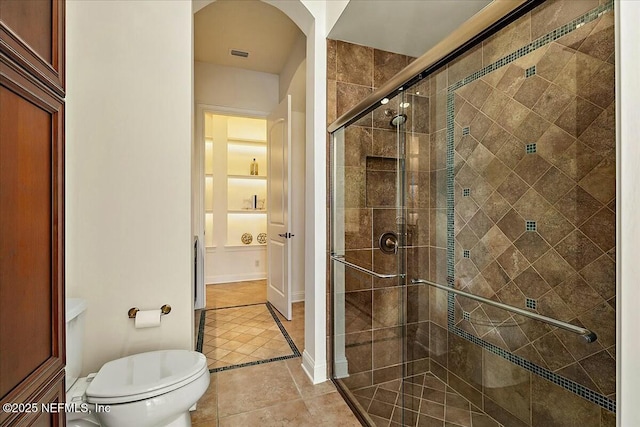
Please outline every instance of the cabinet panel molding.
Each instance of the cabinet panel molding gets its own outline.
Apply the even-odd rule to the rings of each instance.
[[[13,403],[30,402],[43,391],[43,387],[62,372],[64,367],[64,207],[64,106],[61,100],[49,90],[37,84],[27,72],[0,52],[0,95],[3,105],[0,121],[1,181],[0,186],[3,260],[1,264],[0,296],[3,306],[0,315],[0,347],[4,348],[0,355],[0,401]],[[11,414],[0,413],[0,425],[4,425]]]
[[[65,25],[64,21],[65,11],[65,0],[32,0],[26,1],[0,0],[0,51],[9,57],[13,61],[43,82],[60,97],[64,97],[65,85]]]

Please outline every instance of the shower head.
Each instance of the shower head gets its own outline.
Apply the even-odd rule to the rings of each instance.
[[[390,109],[386,109],[384,112],[387,117],[392,117],[390,121],[390,125],[393,127],[398,127],[402,125],[406,122],[407,118],[407,114],[400,114],[398,113],[394,110]]]
[[[407,115],[405,114],[397,114],[392,118],[390,122],[391,126],[395,127],[399,127],[405,123],[407,119]]]

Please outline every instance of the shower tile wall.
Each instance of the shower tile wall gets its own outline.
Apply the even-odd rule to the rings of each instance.
[[[615,136],[613,11],[608,11],[600,17],[510,63],[453,90],[454,174],[454,275],[457,288],[589,328],[598,334],[598,341],[588,344],[579,336],[461,298],[455,298],[453,319],[449,319],[447,293],[431,289],[430,351],[432,372],[503,424],[511,426],[615,426],[615,414],[495,354],[510,353],[615,401]],[[431,76],[431,196],[430,279],[442,283],[447,283],[447,88],[561,26],[599,6],[599,1],[548,1]],[[449,331],[450,321],[459,329],[496,347],[494,352]]]
[[[345,300],[345,350],[350,376],[343,381],[351,389],[376,384],[403,377],[403,334],[408,334],[407,347],[407,370],[412,373],[426,372],[429,368],[428,350],[429,326],[429,311],[428,292],[422,287],[415,286],[401,287],[397,279],[376,279],[346,267]],[[398,217],[396,184],[399,153],[397,134],[383,108],[378,108],[345,129],[345,213],[345,260],[383,274],[396,274],[398,268],[395,256],[382,254],[377,245],[379,236],[386,231],[396,231],[397,224],[403,220]],[[328,40],[328,123],[332,122],[407,65],[414,58],[335,40]],[[421,95],[411,92],[406,99],[410,106],[403,108],[408,117],[405,128],[416,131],[406,138],[412,153],[411,160],[415,173],[408,179],[416,196],[407,223],[410,247],[406,252],[409,265],[419,267],[423,275],[428,274],[429,208],[428,190],[429,182],[429,122],[415,119],[414,115],[429,116],[428,83]],[[387,105],[397,111],[400,102],[393,100]],[[403,309],[405,301],[409,301],[410,307]],[[327,310],[332,307],[328,298]]]

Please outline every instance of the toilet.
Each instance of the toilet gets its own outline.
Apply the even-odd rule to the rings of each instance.
[[[66,395],[67,403],[75,403],[76,412],[67,413],[67,427],[191,427],[189,411],[209,387],[210,377],[205,356],[197,352],[185,350],[159,350],[132,355],[111,361],[103,365],[97,373],[79,379],[82,363],[82,349],[86,303],[83,299],[66,298],[66,345],[67,355],[66,378]]]

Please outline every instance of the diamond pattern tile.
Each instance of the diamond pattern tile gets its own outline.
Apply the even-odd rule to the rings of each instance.
[[[210,370],[224,370],[238,365],[255,364],[273,359],[280,360],[299,356],[299,352],[275,316],[265,303],[245,306],[207,310],[202,313],[205,319],[200,331],[202,346],[200,350],[207,358],[208,365]]]
[[[575,323],[583,319],[603,330],[605,342],[615,329],[615,321],[604,315],[600,323],[596,322],[594,312],[607,313],[605,299],[615,296],[615,265],[609,253],[615,251],[615,213],[609,206],[615,198],[615,113],[611,95],[611,64],[607,63],[604,49],[611,49],[612,14],[605,14],[580,32],[551,43],[545,49],[491,72],[455,90],[454,105],[455,127],[470,127],[470,135],[463,138],[457,130],[454,137],[458,158],[454,180],[455,188],[469,188],[472,196],[484,191],[484,199],[473,204],[454,193],[455,220],[465,222],[454,225],[456,248],[470,250],[470,262],[457,256],[454,271],[458,286],[487,285],[474,289],[508,304],[525,308],[527,298],[537,300],[536,310],[542,314]],[[593,355],[570,341],[566,348],[549,328],[536,322],[519,320],[505,328],[495,328],[494,321],[505,321],[504,316],[483,306],[471,307],[469,303],[456,299],[456,306],[469,312],[470,321],[462,318],[462,309],[455,310],[455,323],[464,330],[506,350],[522,350],[550,369],[588,387],[596,387],[605,395],[613,393],[603,374],[598,382],[593,371],[598,362],[609,367],[611,356],[606,351]],[[578,45],[564,40],[581,36]],[[537,226],[526,228],[527,221],[534,222]]]
[[[377,425],[392,426],[449,426],[456,427],[477,425],[488,427],[498,427],[502,425],[432,374],[429,373],[387,382],[376,385],[353,389],[352,393],[361,404],[369,416]]]

